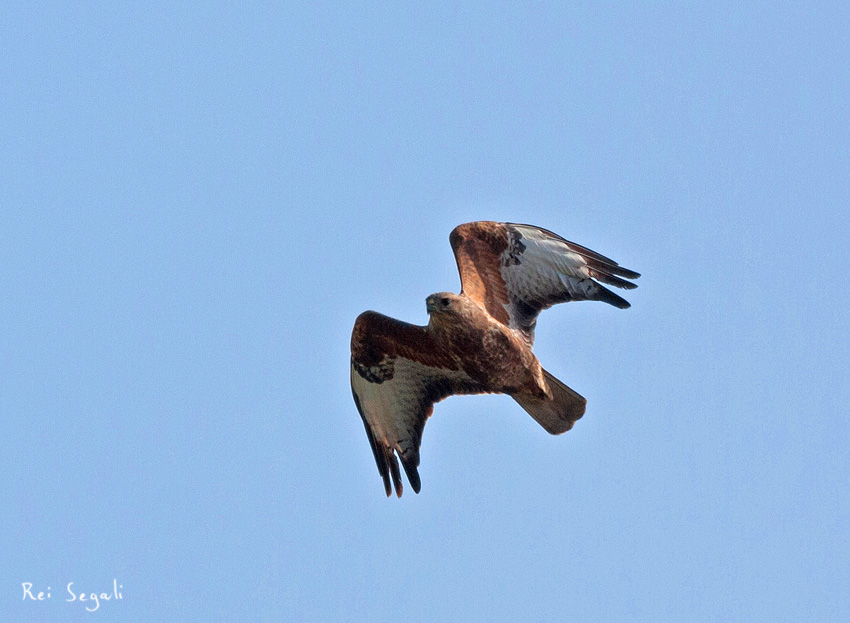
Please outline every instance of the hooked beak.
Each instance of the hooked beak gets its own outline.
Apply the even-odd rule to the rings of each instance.
[[[426,309],[429,314],[436,311],[437,307],[436,304],[436,300],[432,297],[428,297],[426,300]]]

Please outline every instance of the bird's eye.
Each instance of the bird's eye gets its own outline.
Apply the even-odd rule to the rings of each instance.
[[[448,307],[450,302],[448,298],[442,298],[441,301],[442,306],[447,307]]]

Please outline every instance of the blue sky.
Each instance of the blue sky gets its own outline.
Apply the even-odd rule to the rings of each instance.
[[[572,621],[845,621],[850,615],[850,357],[847,280],[850,189],[850,9],[846,3],[490,3],[85,3],[12,1],[0,7],[0,408],[3,435],[0,614],[4,620]],[[424,324],[426,295],[460,288],[447,237],[453,226],[477,218],[542,225],[644,274],[627,311],[589,302],[558,306],[540,317],[535,351],[547,368],[589,399],[587,414],[567,435],[551,438],[505,396],[454,397],[438,405],[422,440],[422,494],[386,500],[348,384],[348,342],[353,320],[365,308]],[[116,579],[123,595],[89,614],[66,591],[108,592]],[[53,595],[41,603],[22,599],[24,581]]]

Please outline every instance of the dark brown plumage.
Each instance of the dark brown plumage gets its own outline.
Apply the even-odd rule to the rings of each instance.
[[[584,413],[586,400],[543,369],[532,351],[536,319],[541,311],[557,303],[578,300],[599,300],[624,309],[630,305],[598,282],[623,288],[637,287],[626,279],[636,279],[640,274],[620,267],[616,262],[538,227],[482,221],[456,226],[449,238],[461,277],[461,294],[435,293],[425,300],[430,319],[427,326],[411,325],[368,310],[356,319],[351,342],[351,384],[355,403],[361,415],[387,495],[402,495],[403,487],[397,460],[398,455],[414,492],[420,492],[419,451],[424,425],[435,403],[453,394],[506,393],[513,398],[550,433],[557,434],[567,431]]]

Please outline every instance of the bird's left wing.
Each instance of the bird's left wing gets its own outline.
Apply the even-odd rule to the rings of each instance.
[[[469,394],[482,393],[487,391],[462,371],[455,360],[435,343],[424,327],[408,324],[374,312],[365,312],[356,319],[351,342],[351,384],[354,400],[362,418],[387,496],[391,495],[394,485],[397,496],[401,497],[403,488],[396,454],[400,459],[412,488],[418,494],[421,485],[418,472],[420,443],[425,423],[433,410],[433,404],[452,394]]]
[[[464,293],[484,306],[491,316],[521,333],[532,344],[537,315],[542,311],[558,303],[581,300],[597,300],[622,308],[629,308],[629,302],[605,288],[602,283],[629,290],[637,286],[629,280],[638,278],[640,274],[622,267],[609,258],[563,238],[552,232],[535,226],[484,221],[462,224],[451,231],[450,242],[456,259]]]

